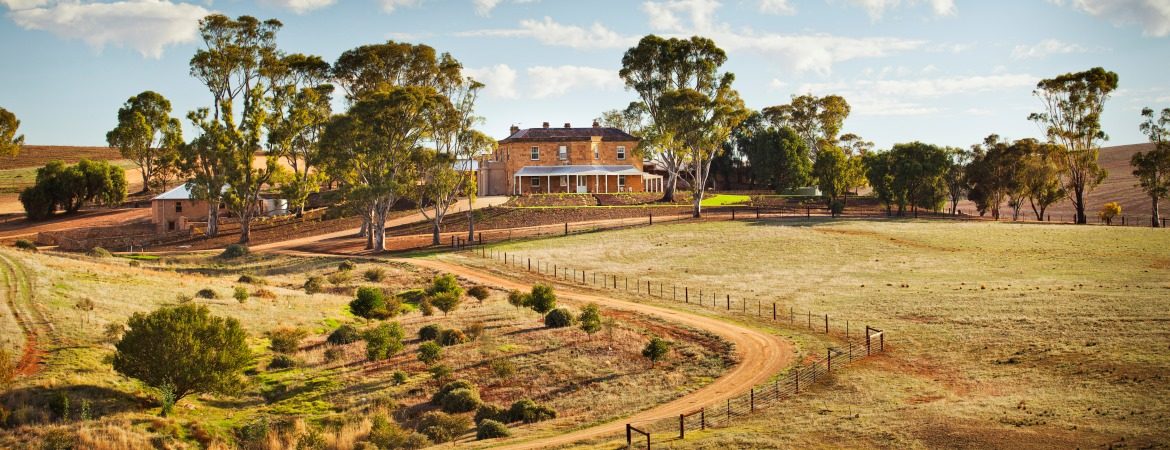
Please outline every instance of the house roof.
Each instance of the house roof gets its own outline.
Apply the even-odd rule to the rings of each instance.
[[[560,166],[526,166],[517,171],[513,176],[563,176],[567,175],[584,176],[641,175],[644,173],[630,165],[564,165]]]
[[[192,184],[189,182],[180,185],[153,198],[151,200],[189,200],[193,199],[191,188]],[[222,191],[227,192],[230,186],[224,185]]]
[[[636,142],[641,140],[617,128],[607,127],[565,128],[532,128],[519,130],[503,140],[499,141],[500,145],[512,142],[547,142],[588,141],[595,137],[600,137],[602,141]]]

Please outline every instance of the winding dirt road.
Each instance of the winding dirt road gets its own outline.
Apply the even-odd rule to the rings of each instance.
[[[650,305],[613,299],[561,285],[558,297],[573,302],[593,302],[608,308],[645,314],[658,317],[671,322],[709,331],[734,344],[734,353],[739,363],[709,385],[668,403],[659,405],[626,418],[564,434],[515,443],[501,443],[505,449],[537,449],[569,445],[587,439],[602,437],[619,437],[627,423],[675,417],[681,412],[688,412],[701,406],[727,399],[754,385],[761,383],[791,364],[794,360],[793,344],[779,337],[712,318]],[[516,280],[477,269],[435,259],[393,259],[402,262],[458,275],[472,281],[501,288],[527,290],[531,285]]]

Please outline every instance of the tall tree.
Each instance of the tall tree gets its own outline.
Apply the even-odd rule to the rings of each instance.
[[[1156,118],[1153,110],[1148,107],[1143,109],[1142,114],[1146,119],[1139,127],[1142,132],[1147,135],[1155,148],[1148,152],[1137,152],[1131,158],[1131,165],[1134,169],[1132,174],[1139,179],[1139,186],[1151,197],[1151,226],[1160,227],[1159,199],[1170,198],[1170,127],[1170,108],[1164,108]]]
[[[24,136],[15,134],[20,125],[20,121],[16,118],[15,114],[0,106],[0,155],[9,156],[14,156],[18,154],[24,143]]]
[[[179,119],[171,117],[171,105],[168,99],[155,91],[146,91],[128,99],[118,111],[117,126],[106,134],[107,143],[112,147],[118,148],[122,157],[131,160],[140,168],[143,182],[143,192],[149,192],[155,189],[165,190],[169,181],[176,177],[181,146],[183,145],[182,128]]]
[[[1066,74],[1050,79],[1041,80],[1033,92],[1042,101],[1044,108],[1043,112],[1029,114],[1029,119],[1038,123],[1044,130],[1049,141],[1062,146],[1058,156],[1062,171],[1062,181],[1068,196],[1076,211],[1076,224],[1087,224],[1086,208],[1084,196],[1103,181],[1108,174],[1098,163],[1100,142],[1109,139],[1101,127],[1100,118],[1105,102],[1118,86],[1118,74],[1098,67],[1086,71]]]
[[[737,127],[734,133],[737,148],[746,156],[753,185],[759,181],[780,194],[808,184],[812,167],[804,141],[789,127],[777,128],[765,120],[758,112],[750,116]]]
[[[899,216],[905,215],[908,206],[916,217],[920,207],[938,211],[945,202],[946,196],[945,176],[947,167],[947,156],[945,150],[937,146],[916,142],[897,144],[887,152],[872,154],[867,159],[867,176],[871,183],[879,193],[879,198],[884,197],[886,202],[897,203]]]
[[[818,185],[826,201],[830,206],[846,195],[851,175],[849,158],[841,148],[835,145],[824,144],[816,160],[813,164],[813,175],[818,181]]]
[[[836,143],[844,121],[850,113],[851,109],[848,103],[843,97],[836,95],[829,95],[819,98],[812,95],[793,96],[789,104],[775,106],[764,108],[763,113],[765,117],[779,127],[788,126],[792,128],[804,139],[810,153],[809,157],[815,160],[817,154],[822,148],[823,143]]]
[[[309,195],[319,191],[323,176],[318,169],[321,160],[319,144],[320,136],[332,115],[331,101],[334,87],[326,82],[331,74],[329,64],[317,56],[293,54],[271,61],[264,73],[271,81],[271,97],[266,124],[268,150],[270,154],[282,158],[291,170],[288,181],[281,185],[282,194],[289,202],[289,208],[296,211],[298,217],[302,216]]]
[[[468,240],[474,240],[474,202],[477,194],[476,171],[471,170],[473,162],[483,155],[491,153],[496,145],[495,140],[474,128],[483,121],[474,111],[479,92],[485,86],[473,79],[460,76],[443,76],[438,92],[447,98],[452,107],[448,114],[436,115],[431,118],[432,138],[436,151],[444,158],[435,158],[431,162],[441,162],[442,166],[429,166],[434,171],[423,171],[444,177],[440,174],[447,173],[452,183],[449,189],[438,189],[438,184],[427,191],[426,200],[431,210],[429,217],[433,224],[433,244],[438,245],[441,224],[449,209],[462,195],[468,198]],[[457,64],[448,71],[453,72],[458,70]]]
[[[958,212],[957,208],[958,203],[969,190],[969,185],[965,176],[965,171],[966,167],[970,162],[972,157],[972,153],[959,148],[949,147],[945,149],[948,154],[948,164],[946,176],[946,181],[948,197],[950,204],[950,214],[955,216]]]
[[[1058,145],[1040,142],[1030,138],[1016,141],[1013,145],[1017,147],[1022,159],[1018,176],[1024,196],[1028,201],[1037,221],[1043,221],[1048,207],[1065,198],[1065,192],[1060,180],[1060,169],[1056,160],[1060,150]]]
[[[1001,216],[1000,207],[1006,202],[1011,206],[1019,206],[1019,203],[1011,202],[1011,199],[1021,199],[1023,190],[1019,175],[1019,167],[1023,162],[1023,157],[1018,148],[995,134],[986,137],[984,143],[973,148],[973,160],[967,167],[966,178],[972,186],[970,194],[976,197],[971,199],[979,204],[982,199],[985,208],[989,210],[994,218],[998,220]]]
[[[640,105],[637,109],[645,112],[648,122],[641,137],[645,140],[639,147],[668,173],[664,188],[663,201],[672,202],[679,178],[693,153],[693,149],[686,146],[674,134],[681,128],[670,121],[685,116],[667,111],[664,100],[671,91],[689,90],[707,95],[720,84],[723,77],[717,73],[718,69],[726,60],[726,53],[717,47],[712,40],[697,36],[687,39],[665,38],[647,34],[637,45],[627,50],[622,59],[622,68],[619,72],[627,87],[637,93]],[[672,97],[677,101],[683,99],[676,94]]]
[[[896,203],[901,205],[903,201],[899,192],[894,191],[893,152],[887,151],[883,152],[872,152],[867,154],[862,158],[866,177],[876,196],[885,206],[887,215],[893,215],[892,205]]]

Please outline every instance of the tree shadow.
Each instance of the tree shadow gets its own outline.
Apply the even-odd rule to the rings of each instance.
[[[12,421],[23,423],[41,423],[51,421],[73,421],[88,419],[130,411],[141,410],[155,405],[154,399],[125,392],[102,386],[90,385],[72,385],[59,387],[34,386],[11,389],[0,395],[0,403],[13,414]]]

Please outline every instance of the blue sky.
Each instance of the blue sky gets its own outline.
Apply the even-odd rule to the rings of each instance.
[[[209,93],[188,75],[188,60],[195,51],[197,19],[210,12],[280,19],[285,25],[278,38],[283,51],[317,54],[330,61],[349,48],[390,39],[427,44],[456,56],[471,75],[488,85],[476,111],[486,119],[482,130],[501,139],[511,124],[534,128],[542,123],[586,125],[603,110],[625,107],[634,97],[616,76],[623,52],[645,34],[712,37],[730,55],[724,69],[737,75],[735,86],[752,109],[786,103],[793,94],[843,95],[854,109],[843,130],[873,141],[881,148],[912,140],[966,147],[993,133],[1012,138],[1039,137],[1039,129],[1025,117],[1041,105],[1030,93],[1039,79],[1100,66],[1119,73],[1121,87],[1107,105],[1103,124],[1114,145],[1145,141],[1137,129],[1141,107],[1170,108],[1170,0],[721,0],[259,0],[173,1],[0,0],[0,52],[6,69],[0,72],[0,105],[18,115],[29,144],[104,145],[105,132],[113,127],[118,107],[131,95],[154,89],[171,99],[177,116],[209,103]]]

